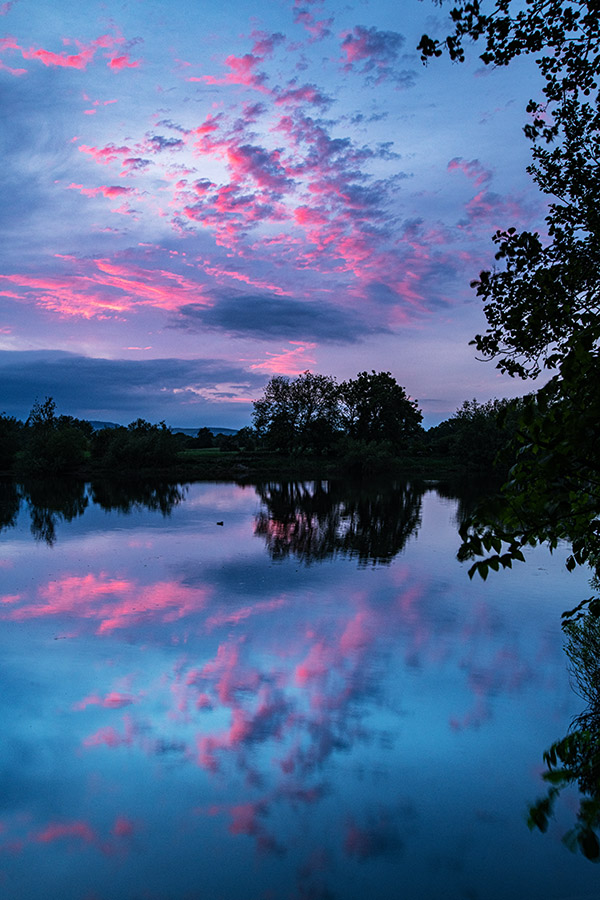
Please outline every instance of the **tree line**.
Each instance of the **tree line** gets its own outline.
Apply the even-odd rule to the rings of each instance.
[[[460,469],[489,473],[506,471],[511,461],[511,444],[518,430],[522,400],[465,401],[449,419],[426,432],[422,425],[422,414],[417,404],[389,372],[360,372],[356,378],[338,383],[333,376],[305,372],[295,378],[276,376],[269,381],[262,396],[253,403],[253,424],[233,434],[214,434],[212,430],[202,426],[193,437],[173,431],[163,422],[153,424],[140,417],[128,425],[95,430],[88,420],[57,414],[55,400],[36,401],[25,423],[12,416],[0,415],[0,471],[24,477],[42,477],[90,471],[110,472],[163,473],[199,458],[195,451],[222,451],[238,454],[241,460],[250,465],[259,458],[268,469],[270,459],[286,457],[293,471],[294,461],[314,459],[334,466],[348,475],[376,475],[415,461],[426,467],[429,461]]]

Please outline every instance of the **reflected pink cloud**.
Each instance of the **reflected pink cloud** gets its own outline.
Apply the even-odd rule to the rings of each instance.
[[[118,837],[129,837],[133,835],[135,831],[135,826],[132,820],[124,816],[119,816],[115,821],[112,830],[112,834]]]
[[[92,694],[87,696],[83,699],[72,706],[73,710],[82,710],[91,705],[97,705],[106,708],[115,709],[130,705],[136,702],[136,699],[130,695],[123,694],[116,691],[113,691],[103,697],[96,694]]]
[[[314,15],[304,8],[297,8],[294,12],[294,22],[304,27],[310,33],[310,43],[324,39],[332,34],[331,27],[334,21],[333,17],[317,20]]]
[[[236,625],[257,614],[271,611],[282,608],[286,603],[286,598],[284,596],[265,601],[259,601],[251,605],[246,606],[230,612],[217,613],[207,618],[205,626],[208,631],[226,624],[232,624]]]
[[[24,621],[31,619],[66,616],[82,623],[86,620],[95,621],[97,634],[106,634],[116,630],[156,619],[165,623],[174,621],[199,612],[206,606],[210,593],[208,589],[187,587],[176,582],[157,582],[148,586],[133,580],[113,578],[101,573],[97,575],[91,573],[84,576],[65,576],[39,588],[33,602],[25,603],[0,611],[0,618],[15,621]]]
[[[76,821],[64,823],[58,822],[49,824],[46,828],[35,836],[36,841],[42,843],[48,843],[63,839],[76,838],[87,843],[95,843],[98,837],[89,824],[83,821]]]
[[[85,748],[102,746],[103,745],[109,748],[114,748],[132,745],[137,734],[135,726],[133,722],[129,716],[123,716],[124,730],[121,735],[113,726],[102,727],[95,732],[84,739],[82,743]]]

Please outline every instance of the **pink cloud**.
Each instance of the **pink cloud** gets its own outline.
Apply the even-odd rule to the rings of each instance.
[[[95,188],[85,188],[81,185],[75,184],[71,184],[67,188],[79,190],[82,195],[89,197],[95,197],[101,194],[105,197],[112,199],[130,194],[135,193],[135,189],[121,186],[114,186],[102,185]]]
[[[131,149],[125,146],[117,147],[113,144],[109,144],[102,148],[88,146],[81,144],[78,149],[81,152],[89,154],[97,163],[106,164],[125,157],[131,156]]]
[[[147,305],[168,310],[177,310],[185,303],[209,303],[203,295],[203,285],[184,276],[164,269],[145,269],[138,266],[112,263],[109,259],[77,259],[69,256],[65,260],[70,271],[61,276],[34,277],[24,274],[0,275],[0,285],[4,281],[21,287],[27,297],[42,306],[65,316],[79,316],[86,318],[119,314]]]
[[[414,82],[415,74],[410,70],[401,70],[397,67],[401,59],[400,53],[405,41],[402,34],[392,31],[381,31],[376,28],[358,25],[353,29],[342,33],[341,49],[345,56],[343,63],[344,70],[348,72],[355,68],[367,77],[367,81],[378,84],[387,79],[395,82],[401,86],[410,87]]]
[[[120,837],[128,837],[134,834],[135,828],[134,824],[131,820],[124,816],[119,816],[115,821],[112,831],[113,835]]]
[[[462,171],[468,178],[473,180],[476,186],[482,185],[488,183],[492,177],[492,172],[484,168],[482,164],[476,159],[467,161],[459,157],[454,157],[448,164],[447,171]]]
[[[252,364],[249,368],[277,374],[296,376],[311,366],[316,364],[316,360],[308,355],[308,351],[315,349],[317,345],[313,343],[303,342],[289,342],[293,347],[278,354],[269,351],[265,360],[261,362]]]
[[[206,620],[205,627],[209,630],[225,624],[239,624],[250,617],[260,613],[270,612],[284,606],[286,601],[284,597],[278,597],[267,601],[259,601],[251,605],[246,606],[230,612],[214,614]]]
[[[106,708],[115,709],[130,705],[136,702],[135,698],[130,695],[128,695],[113,691],[103,697],[96,694],[92,694],[87,696],[82,700],[73,705],[73,710],[82,710],[91,705],[97,705]]]
[[[114,748],[122,746],[130,746],[133,742],[135,736],[133,727],[130,722],[126,722],[125,734],[121,735],[111,726],[101,728],[83,740],[83,747],[94,747],[104,745],[110,748]]]
[[[294,16],[294,22],[303,26],[309,33],[311,37],[310,43],[315,42],[331,35],[331,27],[333,24],[333,17],[325,19],[317,20],[314,15],[306,9],[295,9]]]
[[[260,31],[253,31],[251,36],[254,41],[252,49],[252,54],[263,58],[272,56],[276,48],[285,42],[285,36],[279,32],[270,34]]]
[[[200,81],[212,85],[238,85],[248,87],[261,92],[270,93],[265,84],[267,77],[264,72],[256,72],[257,67],[263,62],[263,57],[248,53],[241,57],[231,55],[226,58],[225,64],[231,71],[222,77],[211,76],[187,77],[187,81]]]
[[[332,98],[325,94],[314,84],[308,84],[296,87],[292,81],[286,90],[278,91],[275,96],[275,103],[278,105],[292,106],[297,107],[303,104],[306,104],[324,108],[328,107],[332,102]]]
[[[136,68],[140,66],[140,60],[131,61],[128,54],[118,56],[114,57],[108,63],[109,68],[116,70],[121,70],[125,68]]]
[[[79,54],[56,53],[39,48],[40,49],[31,48],[27,50],[23,49],[22,54],[25,59],[37,59],[43,63],[46,67],[68,67],[82,70],[86,68],[93,58],[96,50],[95,46],[91,45],[81,50]]]

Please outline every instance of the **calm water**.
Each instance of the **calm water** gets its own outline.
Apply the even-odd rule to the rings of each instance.
[[[577,809],[576,796],[562,800],[556,822],[545,836],[527,831],[527,805],[541,794],[542,751],[563,733],[583,703],[569,687],[559,615],[589,592],[584,573],[566,574],[563,553],[531,552],[527,564],[472,584],[456,559],[458,500],[400,485],[371,493],[326,483],[260,487],[202,483],[164,490],[139,490],[135,497],[116,487],[27,488],[2,487],[0,551],[0,709],[0,895],[11,900],[164,900],[228,898],[424,898],[552,898],[590,900],[598,896],[600,869],[566,850],[559,840]]]

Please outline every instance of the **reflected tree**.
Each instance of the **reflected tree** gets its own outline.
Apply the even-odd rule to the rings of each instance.
[[[419,528],[423,488],[405,483],[391,483],[380,489],[332,481],[311,482],[268,482],[258,486],[256,490],[264,506],[255,518],[255,534],[263,537],[272,558],[278,560],[292,555],[307,564],[324,560],[339,554],[357,559],[360,565],[388,564],[402,550],[408,539]]]
[[[100,480],[92,482],[91,489],[91,496],[93,501],[106,511],[114,511],[129,514],[137,510],[147,510],[160,512],[164,517],[169,516],[174,508],[185,499],[186,493],[185,487],[179,484],[162,482]]]
[[[0,531],[15,527],[21,503],[21,497],[17,486],[15,482],[11,480],[0,480]]]
[[[31,532],[37,540],[44,541],[50,546],[54,545],[56,538],[56,527],[59,522],[69,522],[82,515],[87,507],[89,502],[85,483],[72,480],[51,479],[53,480],[36,480],[24,482],[22,486],[22,496],[28,507],[31,519]]]
[[[546,832],[556,802],[561,792],[569,786],[577,787],[580,794],[579,807],[575,825],[563,836],[563,842],[572,850],[580,849],[587,858],[595,862],[600,862],[600,843],[598,837],[600,830],[600,619],[588,612],[575,619],[570,619],[563,626],[567,639],[566,650],[574,690],[587,702],[587,707],[572,723],[566,736],[552,745],[543,755],[547,769],[543,776],[549,787],[546,795],[530,807],[528,823],[530,827]]]

